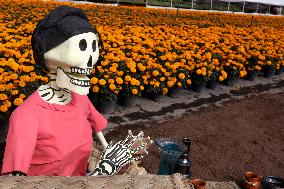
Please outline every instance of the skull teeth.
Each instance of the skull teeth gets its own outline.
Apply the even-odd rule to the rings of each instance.
[[[80,80],[72,78],[70,81],[72,84],[84,87],[89,87],[90,85],[89,81],[87,80]]]
[[[74,74],[84,74],[88,75],[91,74],[92,70],[93,69],[88,68],[84,69],[85,68],[71,67],[71,73]]]

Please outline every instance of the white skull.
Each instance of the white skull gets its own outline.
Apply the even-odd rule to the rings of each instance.
[[[56,85],[61,88],[65,88],[82,95],[88,94],[90,85],[90,80],[86,75],[91,74],[92,69],[97,61],[99,56],[98,39],[95,33],[89,32],[74,36],[65,41],[58,46],[50,50],[44,54],[46,61],[47,67],[51,70],[56,70],[57,73],[56,78]]]

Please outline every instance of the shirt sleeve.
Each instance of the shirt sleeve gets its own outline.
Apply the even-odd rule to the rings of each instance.
[[[38,121],[33,115],[28,115],[31,113],[27,111],[17,112],[17,108],[12,114],[10,118],[5,150],[2,168],[1,174],[9,173],[15,171],[19,171],[23,173],[28,174],[29,169],[33,154],[37,139]]]
[[[92,127],[95,132],[99,132],[103,130],[107,126],[108,122],[103,116],[103,115],[99,113],[90,101],[88,98],[88,102],[90,111],[89,119],[88,119]]]

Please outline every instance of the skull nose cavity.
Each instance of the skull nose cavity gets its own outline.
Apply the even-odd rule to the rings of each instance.
[[[92,56],[90,56],[90,57],[87,64],[88,67],[92,67]]]

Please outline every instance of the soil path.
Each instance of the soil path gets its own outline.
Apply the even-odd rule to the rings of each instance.
[[[134,126],[124,126],[109,132],[106,136],[109,141],[112,138],[121,139],[126,135],[128,128],[135,134],[142,130],[153,139],[163,136],[177,139],[181,139],[189,136],[192,140],[191,152],[190,157],[193,163],[192,168],[193,177],[201,178],[205,180],[224,181],[236,181],[247,171],[254,171],[261,176],[271,175],[284,177],[284,92],[277,94],[270,94],[254,95],[241,100],[235,99],[230,99],[223,107],[209,106],[204,111],[192,112],[181,117],[170,120],[163,123],[153,122],[145,124],[138,124]],[[151,173],[157,173],[159,162],[159,153],[154,144],[149,150],[149,154],[142,162],[143,166]]]

